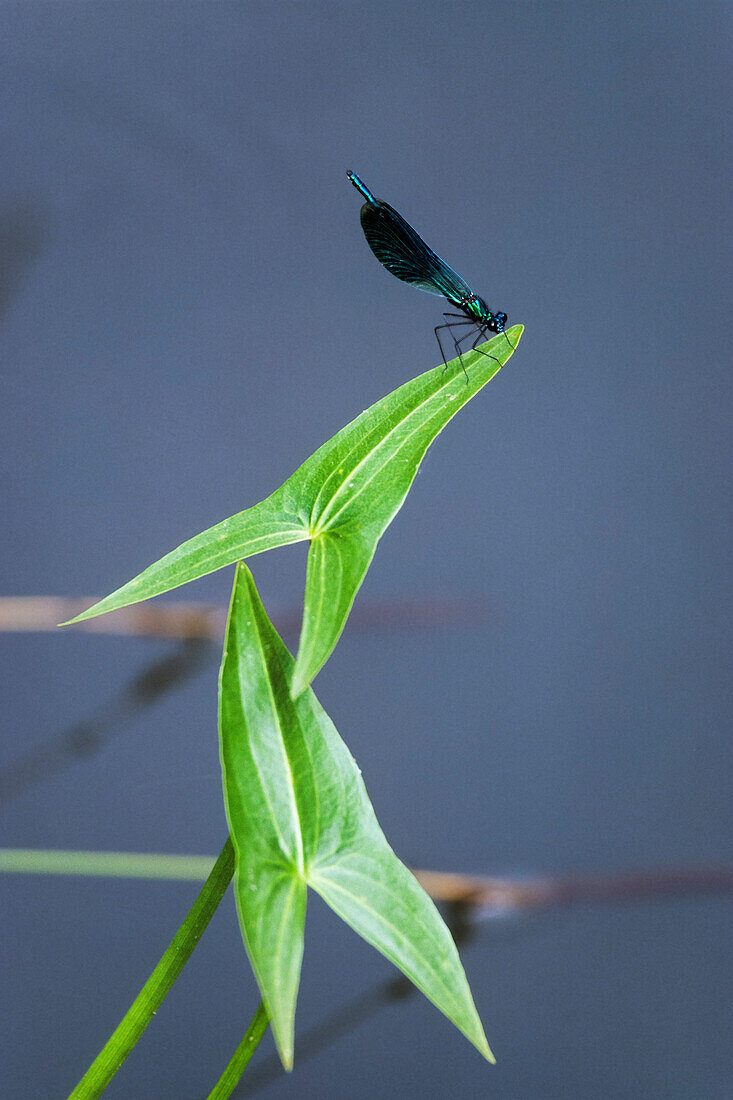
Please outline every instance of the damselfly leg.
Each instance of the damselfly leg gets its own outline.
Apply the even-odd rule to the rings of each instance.
[[[452,338],[468,383],[468,373],[463,362],[462,356],[458,344],[452,330],[456,327],[460,327],[464,325],[470,325],[472,331],[466,335],[471,335],[475,327],[475,322],[464,318],[458,321],[447,322],[441,325],[435,326],[434,330],[444,363],[444,371],[448,368],[448,363],[439,333],[441,330],[448,329]],[[450,316],[448,313],[443,316]]]
[[[445,312],[442,316],[463,319],[464,315],[450,312]],[[513,352],[516,348],[509,339],[505,329],[501,331]],[[493,334],[486,330],[486,340],[490,339]],[[481,326],[478,326],[480,331],[484,331]]]
[[[444,317],[452,317],[461,319],[446,322],[434,329],[444,363],[444,373],[448,365],[439,331],[447,329],[453,341],[456,353],[466,376],[467,384],[469,380],[468,372],[462,357],[462,350],[460,346],[463,342],[476,334],[471,349],[492,359],[501,365],[500,361],[496,357],[477,348],[480,342],[491,339],[492,335],[488,330],[476,325],[474,321],[457,314],[444,313]],[[470,331],[459,337],[455,336],[453,329],[461,326],[470,326]]]
[[[494,356],[481,350],[477,345],[482,339],[487,340],[490,338],[491,334],[486,330],[480,330],[472,346],[472,350],[476,351],[480,354],[482,354],[492,359],[501,366],[501,362]]]

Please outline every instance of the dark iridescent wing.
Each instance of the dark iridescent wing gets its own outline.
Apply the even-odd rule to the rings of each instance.
[[[445,297],[457,305],[465,298],[472,296],[473,292],[464,280],[425,244],[423,240],[395,209],[379,199],[376,203],[365,203],[361,209],[361,225],[370,248],[379,261],[396,277],[426,292]]]

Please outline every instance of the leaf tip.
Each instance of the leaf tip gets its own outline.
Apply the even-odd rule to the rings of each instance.
[[[484,1043],[478,1048],[480,1052],[491,1065],[496,1065],[496,1059],[488,1044],[484,1036]]]
[[[496,1059],[489,1045],[482,1025],[477,1013],[474,1017],[474,1025],[463,1032],[483,1057],[492,1065],[496,1065]]]
[[[89,608],[68,620],[57,624],[58,627],[63,627],[73,625],[79,622],[94,616],[93,614],[96,603]]]
[[[294,1043],[293,1020],[292,1016],[283,1029],[283,1021],[275,1022],[274,1018],[270,1015],[270,1024],[278,1055],[284,1070],[288,1073],[292,1072],[294,1060]]]
[[[518,324],[511,326],[509,330],[504,330],[508,340],[508,332],[515,338],[509,341],[512,344],[513,350],[516,350],[517,345],[523,334],[525,326],[522,324]]]

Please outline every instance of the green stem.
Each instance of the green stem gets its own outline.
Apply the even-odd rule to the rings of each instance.
[[[207,1100],[227,1100],[239,1081],[244,1071],[267,1027],[269,1020],[268,1013],[262,1001],[248,1028],[219,1080],[210,1093]]]
[[[112,852],[96,852],[67,850],[11,849],[0,848],[0,873],[43,874],[145,878],[161,880],[197,881],[202,882],[209,876],[214,864],[214,858],[207,856]]]
[[[162,957],[128,1011],[99,1054],[70,1095],[68,1100],[93,1100],[101,1095],[138,1041],[184,966],[207,926],[226,890],[234,872],[234,850],[229,836],[216,862],[187,916]]]

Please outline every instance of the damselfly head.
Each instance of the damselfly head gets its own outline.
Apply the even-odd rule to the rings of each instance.
[[[497,313],[492,315],[486,327],[491,331],[496,333],[500,333],[504,332],[508,317],[506,313],[502,312]]]

